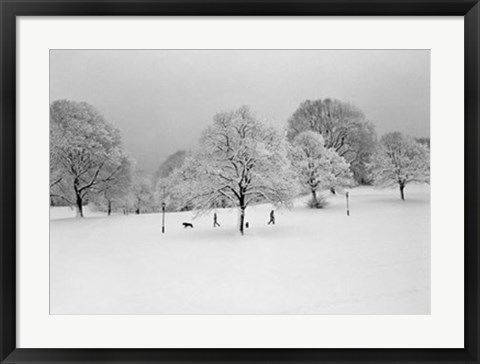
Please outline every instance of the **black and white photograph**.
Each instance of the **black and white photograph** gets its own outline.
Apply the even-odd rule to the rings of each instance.
[[[49,200],[50,222],[50,315],[431,315],[430,104],[430,50],[409,49],[305,50],[213,50],[50,49],[50,183]]]

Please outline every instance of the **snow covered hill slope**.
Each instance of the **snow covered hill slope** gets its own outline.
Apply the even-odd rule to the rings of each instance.
[[[276,210],[276,225],[267,225],[271,205],[250,206],[245,213],[250,226],[243,237],[239,234],[237,226],[238,215],[235,210],[216,209],[221,228],[213,228],[213,212],[196,218],[192,212],[166,213],[166,233],[161,235],[161,214],[100,216],[83,218],[51,219],[50,263],[51,267],[51,314],[430,314],[430,186],[408,186],[406,190],[406,201],[401,201],[397,190],[377,190],[366,186],[350,190],[350,216],[346,216],[344,195],[331,196],[326,209],[314,210],[305,207],[306,198],[298,198],[293,209]],[[194,229],[184,229],[181,222],[193,222]],[[52,210],[52,218],[65,216]]]

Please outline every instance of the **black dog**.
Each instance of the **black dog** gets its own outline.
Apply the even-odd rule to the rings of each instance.
[[[192,223],[184,222],[182,224],[184,228],[188,228],[187,227],[193,228],[194,227]]]

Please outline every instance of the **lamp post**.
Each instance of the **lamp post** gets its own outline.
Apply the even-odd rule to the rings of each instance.
[[[346,192],[346,204],[347,212],[347,216],[349,216],[349,192]]]
[[[162,233],[165,233],[165,209],[166,205],[164,201],[162,204]]]

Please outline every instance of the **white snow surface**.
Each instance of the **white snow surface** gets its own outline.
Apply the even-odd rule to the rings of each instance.
[[[276,225],[267,225],[271,204],[247,207],[246,218],[250,226],[243,237],[238,232],[238,212],[234,209],[216,209],[221,228],[213,228],[213,212],[195,218],[192,212],[166,213],[166,234],[161,233],[161,214],[107,216],[87,208],[85,219],[74,218],[75,212],[68,208],[51,208],[50,237],[50,314],[430,314],[430,187],[422,185],[408,185],[405,191],[407,201],[401,201],[397,189],[378,190],[370,187],[359,187],[350,190],[350,216],[346,216],[345,195],[329,196],[329,206],[318,210],[308,209],[305,204],[309,196],[298,198],[293,208],[276,210]],[[181,222],[193,222],[194,229],[184,229]]]

